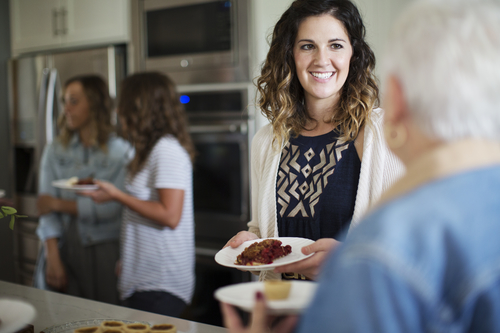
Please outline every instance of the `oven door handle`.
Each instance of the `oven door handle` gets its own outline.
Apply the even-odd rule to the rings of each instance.
[[[238,132],[244,134],[248,133],[248,128],[247,124],[241,123],[243,124],[230,124],[208,125],[193,125],[189,126],[189,132],[192,133],[234,133]]]

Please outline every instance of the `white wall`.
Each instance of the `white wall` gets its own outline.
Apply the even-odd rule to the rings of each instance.
[[[367,41],[374,52],[377,60],[378,65],[382,57],[391,26],[403,8],[413,0],[353,0],[357,6],[362,16],[367,32]],[[269,48],[268,41],[268,36],[271,34],[275,24],[279,19],[282,14],[294,0],[251,0],[252,9],[251,30],[252,35],[251,38],[251,60],[251,64],[254,78],[258,76],[260,72],[260,66],[265,59]],[[257,112],[261,116],[257,118],[257,128],[263,126],[268,121]],[[375,73],[379,73],[377,64]]]

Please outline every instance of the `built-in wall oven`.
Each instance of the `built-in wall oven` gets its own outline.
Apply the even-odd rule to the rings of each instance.
[[[245,229],[250,217],[249,178],[249,145],[254,132],[254,122],[253,109],[248,107],[249,103],[249,97],[253,96],[253,87],[248,84],[231,84],[233,85],[187,86],[180,86],[181,100],[184,104],[189,122],[190,133],[195,145],[197,153],[193,174],[193,187],[196,230],[196,242],[199,252],[205,249],[219,249],[237,232]]]

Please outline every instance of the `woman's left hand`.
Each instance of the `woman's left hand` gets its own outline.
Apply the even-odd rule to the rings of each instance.
[[[90,197],[94,202],[99,203],[104,203],[113,200],[115,200],[121,191],[117,187],[111,183],[106,181],[94,180],[94,183],[100,187],[94,191],[84,191],[79,193],[79,194]]]
[[[288,265],[280,266],[274,269],[274,272],[279,273],[285,273],[289,272],[302,274],[310,279],[315,280],[320,270],[322,264],[331,250],[337,247],[341,243],[332,238],[322,238],[312,244],[302,248],[302,254],[308,255],[314,253],[311,257]]]
[[[297,322],[298,316],[289,316],[283,319],[271,329],[270,327],[275,317],[269,316],[266,313],[266,304],[263,293],[257,291],[254,309],[252,315],[251,323],[249,327],[244,327],[239,315],[232,305],[225,303],[221,303],[221,309],[223,316],[224,326],[228,329],[230,333],[261,333],[265,332],[284,333],[292,332]]]
[[[44,195],[39,195],[37,199],[37,210],[39,215],[43,215],[48,214],[55,210],[54,207],[57,199],[49,195],[48,195],[42,194]]]

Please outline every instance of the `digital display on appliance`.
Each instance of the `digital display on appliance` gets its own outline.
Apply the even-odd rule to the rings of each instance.
[[[186,112],[190,113],[201,112],[211,112],[215,111],[226,112],[241,112],[244,108],[242,91],[238,91],[230,92],[224,91],[222,92],[196,92],[184,94],[180,96],[180,101],[184,105]]]
[[[146,15],[147,56],[151,58],[174,55],[204,53],[231,50],[231,1],[213,1],[213,2],[148,11]]]

